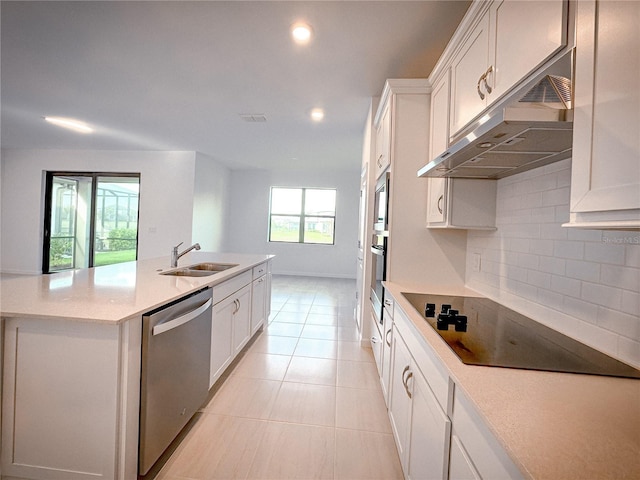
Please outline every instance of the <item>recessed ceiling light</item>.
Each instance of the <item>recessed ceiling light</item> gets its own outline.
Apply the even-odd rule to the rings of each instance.
[[[306,44],[310,41],[312,34],[312,28],[308,24],[301,22],[292,25],[291,30],[291,34],[295,42],[299,44]]]
[[[322,121],[324,118],[324,110],[321,108],[315,108],[311,110],[311,119],[317,122]]]
[[[75,119],[58,117],[43,117],[46,121],[55,125],[75,131],[81,133],[87,134],[95,131],[84,122]]]

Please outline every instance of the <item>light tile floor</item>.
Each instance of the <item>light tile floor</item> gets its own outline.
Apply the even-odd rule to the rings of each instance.
[[[355,282],[351,280],[306,277],[274,276],[272,284],[272,308],[269,324],[246,352],[208,404],[202,410],[200,417],[158,475],[157,480],[266,479],[382,479],[386,480],[401,479],[402,474],[371,350],[360,346],[353,314]]]

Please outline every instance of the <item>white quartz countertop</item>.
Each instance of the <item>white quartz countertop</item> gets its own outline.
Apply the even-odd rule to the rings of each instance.
[[[209,276],[196,277],[161,275],[161,271],[172,270],[169,256],[93,268],[72,270],[48,275],[27,276],[4,279],[0,282],[0,314],[5,317],[61,318],[82,321],[109,323],[118,323],[146,312],[206,286],[214,286],[253,267],[270,259],[274,255],[229,254],[193,251],[179,259],[179,268],[203,262],[212,262],[238,264],[238,266]]]
[[[640,380],[599,376],[465,365],[404,297],[401,292],[438,293],[433,291],[411,289],[388,281],[385,286],[411,321],[416,330],[432,348],[448,370],[458,389],[462,389],[496,437],[526,478],[558,480],[640,479]]]

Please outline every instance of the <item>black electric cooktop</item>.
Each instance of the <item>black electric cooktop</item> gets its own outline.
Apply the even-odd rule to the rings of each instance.
[[[486,298],[408,293],[402,294],[442,338],[464,364],[610,376],[632,378],[640,378],[640,371],[544,325]]]

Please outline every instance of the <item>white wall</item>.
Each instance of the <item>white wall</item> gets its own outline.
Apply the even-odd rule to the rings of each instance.
[[[502,300],[505,304],[617,358],[640,367],[640,232],[591,230],[564,228],[560,225],[568,221],[571,168],[570,159],[497,181],[497,232],[468,232],[467,262],[475,252],[481,255],[481,271],[476,273],[467,264],[467,282],[468,286],[488,295]]]
[[[223,251],[228,222],[229,189],[230,179],[230,170],[218,163],[212,158],[200,153],[196,153],[195,162],[195,174],[193,208],[193,242],[199,242],[203,251]]]
[[[359,193],[360,175],[359,170],[334,172],[305,170],[239,170],[231,172],[231,204],[227,242],[227,250],[242,253],[275,254],[272,273],[349,278],[355,278],[357,250]],[[335,237],[335,245],[310,245],[268,242],[268,223],[270,192],[271,186],[337,188],[337,195]]]
[[[140,173],[140,213],[138,255],[140,259],[162,256],[169,256],[171,247],[183,240],[187,245],[191,242],[193,215],[195,152],[134,152],[39,150],[2,150],[1,163],[2,178],[0,271],[8,273],[41,273],[42,255],[43,200],[44,170],[90,171],[97,172],[129,172]]]

